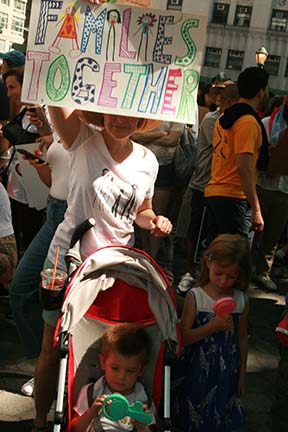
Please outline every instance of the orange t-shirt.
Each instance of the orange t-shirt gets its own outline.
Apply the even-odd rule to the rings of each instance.
[[[253,155],[253,164],[255,171],[255,179],[256,177],[256,165],[262,142],[262,135],[261,128],[256,119],[251,115],[244,115],[237,120],[230,129],[223,129],[220,124],[218,119],[215,124],[213,139],[213,152],[211,174],[211,179],[205,189],[205,196],[221,196],[245,199],[246,197],[242,189],[238,172],[236,165],[236,161],[235,154],[248,153]]]

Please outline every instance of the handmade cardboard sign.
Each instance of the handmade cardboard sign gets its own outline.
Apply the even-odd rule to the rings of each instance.
[[[117,113],[123,115],[195,124],[195,119],[197,92],[206,25],[206,17],[179,13],[175,11],[161,11],[127,5],[106,3],[96,5],[84,0],[72,3],[67,0],[60,1],[41,0],[33,2],[22,97],[23,102],[60,106],[106,113]]]

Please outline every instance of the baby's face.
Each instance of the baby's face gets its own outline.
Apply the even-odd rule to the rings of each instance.
[[[101,361],[101,367],[105,372],[105,376],[108,384],[112,392],[117,392],[126,395],[130,394],[133,390],[135,384],[138,378],[142,375],[144,370],[141,359],[139,355],[127,357],[113,351],[109,351],[105,358],[101,355],[100,359]]]

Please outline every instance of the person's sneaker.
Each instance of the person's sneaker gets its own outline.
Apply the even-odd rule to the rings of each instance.
[[[269,275],[262,274],[258,274],[255,278],[255,282],[257,282],[264,288],[268,290],[272,290],[274,291],[278,289],[278,288],[275,282],[271,279]]]
[[[177,294],[182,295],[180,296],[185,296],[188,291],[192,288],[195,282],[195,279],[191,276],[192,275],[188,272],[183,275],[182,276],[180,281],[176,289]]]
[[[34,377],[29,380],[30,381],[25,382],[21,388],[21,391],[24,395],[32,397],[34,392]]]

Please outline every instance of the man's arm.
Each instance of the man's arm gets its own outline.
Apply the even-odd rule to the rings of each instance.
[[[13,276],[16,267],[17,261],[17,250],[15,237],[13,234],[11,235],[0,238],[0,283],[4,285],[9,283]]]
[[[154,144],[164,147],[176,147],[181,136],[182,131],[172,130],[168,131],[164,131],[167,133],[160,138],[155,140],[153,143]]]
[[[236,165],[239,175],[242,188],[252,209],[252,224],[251,229],[255,231],[263,231],[264,227],[264,221],[262,217],[261,210],[256,190],[256,186],[253,165],[253,158],[252,154],[248,153],[240,153],[235,155],[236,161]]]

